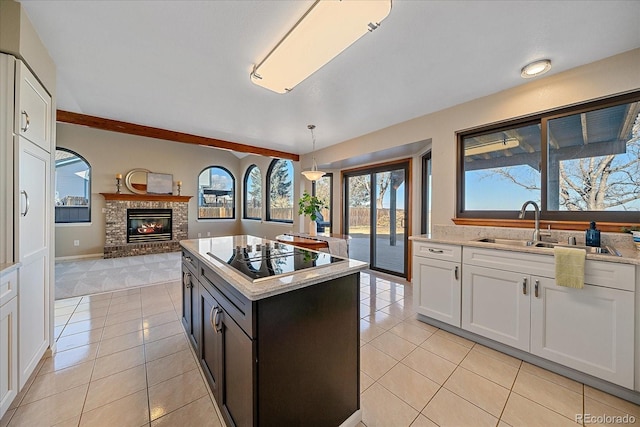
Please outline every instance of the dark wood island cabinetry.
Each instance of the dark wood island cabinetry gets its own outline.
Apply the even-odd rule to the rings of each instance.
[[[328,266],[309,268],[297,273],[263,281],[246,280],[203,250],[203,243],[214,239],[183,241],[183,323],[193,345],[218,406],[228,426],[352,426],[360,422],[359,381],[359,272],[367,265],[351,259]]]

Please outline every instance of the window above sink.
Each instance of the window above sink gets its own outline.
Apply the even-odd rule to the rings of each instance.
[[[541,221],[592,221],[618,223],[640,223],[640,91],[629,94],[464,132],[458,133],[458,197],[457,218],[515,219],[523,200],[534,200],[541,205]]]

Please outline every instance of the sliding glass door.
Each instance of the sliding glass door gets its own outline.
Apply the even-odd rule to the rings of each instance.
[[[380,165],[362,170],[349,171],[344,174],[345,214],[345,233],[351,237],[349,248],[350,258],[368,262],[372,269],[407,277],[408,216],[408,195],[409,161],[398,163]]]

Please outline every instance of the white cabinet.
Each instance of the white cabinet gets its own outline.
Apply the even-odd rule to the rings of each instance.
[[[49,289],[53,273],[53,255],[52,174],[51,165],[55,149],[55,66],[19,3],[0,1],[0,11],[4,22],[16,22],[15,26],[4,26],[0,40],[0,52],[14,52],[19,58],[29,58],[26,63],[12,55],[0,53],[0,267],[7,269],[0,271],[0,378],[0,419],[37,365],[47,347],[52,330],[53,291]]]
[[[52,131],[51,133],[52,107],[52,101],[50,96],[22,61],[17,61],[16,74],[16,97],[18,104],[16,109],[14,129],[16,133],[36,144],[48,152],[51,152]]]
[[[589,260],[585,263],[585,285],[582,290],[555,285],[555,259],[549,256],[478,248],[464,247],[463,259],[462,302],[462,328],[483,336],[630,389],[634,389],[634,287],[635,267],[631,265]]]
[[[0,414],[4,414],[18,393],[18,333],[17,329],[18,321],[17,317],[18,311],[17,297],[13,296],[12,298],[5,301],[0,298],[0,341]],[[9,289],[16,283],[17,277],[16,270],[6,275],[0,277],[0,289]],[[5,293],[5,296],[10,294]]]
[[[453,245],[429,244],[422,242],[414,242],[413,251],[414,255],[413,262],[414,304],[414,310],[418,313],[455,326],[460,327],[461,291],[461,247]]]
[[[18,208],[16,215],[17,220],[16,241],[18,259],[22,264],[18,272],[19,280],[19,352],[20,386],[22,387],[32,373],[48,346],[49,318],[49,262],[51,203],[50,192],[50,154],[35,144],[22,137],[16,137],[18,141],[16,150],[18,157],[16,176],[18,186],[17,199],[15,204]]]
[[[525,351],[529,351],[530,312],[529,289],[530,277],[519,272],[505,271],[465,264],[463,269],[462,292],[462,328],[480,335]]]
[[[586,284],[583,289],[578,289],[556,286],[554,281],[546,280],[541,282],[538,296],[533,296],[531,300],[531,353],[633,390],[634,387],[634,292]]]

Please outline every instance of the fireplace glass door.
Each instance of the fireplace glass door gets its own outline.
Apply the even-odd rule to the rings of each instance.
[[[167,241],[172,240],[172,209],[127,209],[127,243],[133,243]]]

